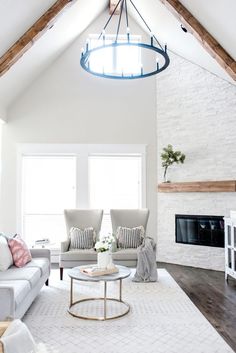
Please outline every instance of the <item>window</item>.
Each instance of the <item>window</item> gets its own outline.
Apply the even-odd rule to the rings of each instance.
[[[135,74],[140,73],[141,67],[141,48],[134,46],[123,46],[119,47],[108,47],[103,50],[95,51],[91,54],[90,59],[90,70],[101,73],[105,72],[111,74],[121,73],[128,74]],[[90,48],[94,48],[102,45],[102,40],[98,40],[98,35],[90,35]],[[115,35],[106,35],[106,44],[111,44],[115,39]],[[131,41],[136,43],[141,42],[141,36],[131,36]],[[118,43],[127,42],[127,36],[119,36]]]
[[[141,165],[141,156],[120,156],[112,155],[106,156],[100,155],[102,156],[89,156],[89,186],[90,204],[91,208],[102,208],[104,211],[103,223],[101,232],[103,233],[112,232],[110,217],[110,208],[125,208],[129,209],[142,207],[142,193],[141,174],[142,170]]]
[[[105,210],[101,233],[106,234],[112,232],[109,212],[111,208],[134,208],[145,207],[145,145],[43,145],[21,144],[19,148],[19,178],[18,227],[17,231],[21,234],[29,245],[33,245],[36,240],[48,238],[51,243],[57,248],[60,242],[66,238],[66,231],[63,211],[67,208],[97,208]]]
[[[74,208],[76,205],[76,158],[72,156],[23,156],[23,231],[24,237],[28,243],[33,243],[36,239],[49,238],[52,243],[57,242],[64,238],[65,231],[63,211],[66,208]]]

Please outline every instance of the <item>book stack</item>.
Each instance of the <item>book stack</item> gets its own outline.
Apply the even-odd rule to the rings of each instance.
[[[115,266],[111,268],[100,268],[94,265],[91,266],[83,267],[80,268],[80,272],[91,277],[102,276],[117,273],[119,272],[119,269]]]

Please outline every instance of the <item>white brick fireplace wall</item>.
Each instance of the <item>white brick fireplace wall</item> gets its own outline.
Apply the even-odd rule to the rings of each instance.
[[[162,148],[169,143],[186,154],[186,164],[170,167],[169,176],[171,181],[188,181],[223,180],[236,179],[236,87],[201,68],[175,55],[171,55],[171,66],[157,78],[157,120],[158,160],[158,182],[162,181],[163,170],[161,166],[160,156]],[[229,215],[229,209],[236,209],[236,193],[158,193],[158,213],[157,217],[158,227],[157,237],[158,241],[158,260],[192,266],[220,270],[224,270],[224,249],[202,246],[179,244],[175,243],[175,214],[200,215]]]

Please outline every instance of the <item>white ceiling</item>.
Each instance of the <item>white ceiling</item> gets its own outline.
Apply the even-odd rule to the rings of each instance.
[[[213,73],[233,83],[235,83],[229,76],[190,33],[185,33],[181,28],[181,24],[159,0],[135,0],[135,3],[142,14],[144,18],[161,42],[168,44],[168,49],[208,70]],[[236,60],[236,44],[235,40],[236,26],[235,14],[236,14],[236,0],[181,0],[181,2],[219,42]],[[227,9],[224,8],[227,1]],[[136,18],[139,23],[141,24],[140,20]]]
[[[234,0],[181,0],[181,3],[191,12],[208,31],[221,45],[236,61],[236,1]]]
[[[39,74],[51,64],[85,29],[108,5],[108,0],[78,0],[75,4],[68,8],[64,14],[56,21],[55,25],[40,38],[7,73],[0,78],[0,107],[6,107],[10,105],[19,94],[25,90]],[[0,54],[4,53],[42,14],[56,2],[55,0],[1,0],[0,3]]]
[[[18,95],[22,92],[63,52],[104,9],[108,7],[109,0],[79,0],[70,7],[58,20],[52,29],[46,32],[33,46],[5,75],[0,78],[0,111],[11,104]],[[163,42],[167,43],[169,49],[232,83],[234,82],[228,75],[202,47],[192,35],[181,30],[180,24],[159,0],[133,0],[156,36]],[[236,44],[235,40],[236,26],[235,16],[236,12],[236,0],[181,0],[181,2],[236,60]],[[0,0],[0,56],[56,1],[52,0]]]

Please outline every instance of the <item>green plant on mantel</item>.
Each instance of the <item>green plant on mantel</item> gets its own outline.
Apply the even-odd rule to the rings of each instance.
[[[186,156],[180,151],[175,151],[173,150],[173,146],[170,144],[168,144],[167,147],[163,148],[163,152],[161,155],[162,163],[162,167],[164,167],[164,182],[169,182],[167,179],[167,171],[169,167],[170,166],[175,163],[179,164],[179,163],[183,164]]]

